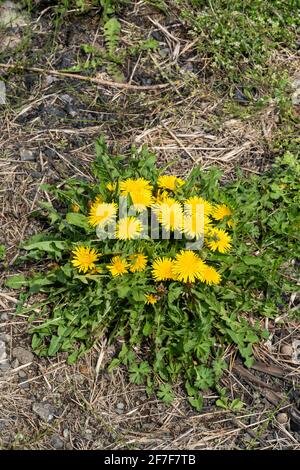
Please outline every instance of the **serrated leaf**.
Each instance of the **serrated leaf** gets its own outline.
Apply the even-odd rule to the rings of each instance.
[[[28,281],[23,274],[18,274],[20,275],[16,275],[12,276],[5,281],[5,286],[12,289],[19,289],[23,287],[28,285]]]
[[[83,214],[78,213],[74,212],[70,212],[66,214],[66,220],[68,223],[68,224],[81,228],[85,229],[87,231],[91,230],[88,222],[88,218]]]

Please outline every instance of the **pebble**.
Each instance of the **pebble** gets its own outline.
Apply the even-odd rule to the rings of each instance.
[[[164,38],[163,38],[162,34],[158,31],[153,31],[151,34],[152,38],[158,41],[158,42],[162,42]]]
[[[9,317],[7,313],[2,313],[0,319],[1,317],[1,321],[6,321],[10,318]]]
[[[170,55],[170,51],[169,48],[161,48],[159,52],[162,57],[165,58],[169,56]]]
[[[53,406],[49,403],[45,402],[46,403],[40,402],[35,402],[32,407],[33,412],[35,412],[43,421],[47,422],[51,421],[54,417],[54,413],[55,411]]]
[[[193,72],[194,68],[192,63],[190,62],[185,63],[187,64],[182,65],[181,69],[185,72]]]
[[[23,148],[21,149],[20,150],[20,155],[21,161],[35,161],[36,159],[36,158],[33,152],[30,150]]]
[[[71,96],[67,94],[63,94],[61,95],[60,96],[61,100],[65,103],[67,103],[71,104],[73,100],[73,96],[72,98]]]
[[[5,341],[3,342],[9,343],[11,339],[11,338],[10,334],[4,333],[2,334],[0,334],[0,340]]]
[[[48,148],[44,150],[44,155],[49,159],[53,159],[57,157],[57,153],[52,149],[50,148]]]
[[[300,88],[296,90],[292,95],[292,104],[295,105],[300,105]]]
[[[43,174],[41,172],[35,171],[33,171],[30,173],[33,178],[42,178]]]
[[[292,356],[293,352],[293,347],[291,345],[283,344],[281,347],[281,353],[286,356]]]
[[[22,27],[28,25],[28,18],[18,10],[21,8],[18,5],[11,1],[5,0],[0,7],[0,26],[5,27]]]
[[[27,383],[19,383],[19,387],[25,390],[26,390],[30,388],[30,383],[26,382]]]
[[[2,340],[0,340],[0,364],[4,364],[2,363],[6,362],[7,358],[6,347],[5,342]]]
[[[288,423],[288,415],[285,413],[278,413],[277,417],[276,418],[278,423],[283,425]]]
[[[69,436],[69,431],[67,428],[63,430],[63,436],[66,440]]]
[[[18,372],[19,377],[22,378],[27,378],[27,375],[25,371],[21,370]]]
[[[0,360],[0,370],[6,372],[11,368],[10,364],[8,360],[4,360],[2,363]]]
[[[47,75],[45,78],[45,82],[46,86],[50,86],[53,83],[59,81],[59,78],[56,77],[52,75]]]
[[[64,443],[62,439],[57,435],[56,434],[52,436],[50,440],[50,443],[55,449],[60,450],[64,448]]]
[[[33,353],[27,350],[22,347],[15,347],[12,352],[12,356],[17,359],[22,365],[33,361],[34,357]]]
[[[296,78],[291,84],[292,88],[296,90],[300,88],[300,78]]]
[[[125,406],[123,402],[119,402],[118,404],[117,402],[116,408],[120,410],[123,410]]]
[[[12,368],[14,369],[18,367],[19,365],[19,361],[20,360],[16,359],[12,361],[11,364]]]

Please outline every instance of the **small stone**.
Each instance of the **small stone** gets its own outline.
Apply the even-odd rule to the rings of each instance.
[[[66,103],[65,110],[70,116],[74,118],[77,114],[77,113],[74,109],[70,104],[71,103]]]
[[[182,66],[181,69],[185,72],[193,72],[193,70],[194,68],[192,63],[190,62],[188,62]]]
[[[159,52],[162,57],[165,58],[169,56],[170,54],[169,48],[161,48]]]
[[[5,342],[2,340],[0,340],[0,364],[6,362],[7,358],[6,347]]]
[[[19,365],[19,361],[20,360],[16,359],[12,361],[11,364],[12,368],[14,369],[18,367]]]
[[[293,347],[291,345],[283,344],[281,347],[281,352],[283,355],[291,357],[293,353]]]
[[[0,340],[5,341],[3,342],[9,343],[11,339],[11,336],[9,334],[5,333],[1,334],[0,335]]]
[[[6,321],[10,318],[9,317],[7,313],[2,313],[0,319],[1,317],[1,321]]]
[[[22,378],[27,378],[27,375],[25,371],[21,370],[18,372],[19,377]]]
[[[63,430],[63,436],[66,440],[69,436],[69,431],[67,428]]]
[[[23,383],[19,383],[19,387],[25,390],[29,389],[30,388],[30,384],[27,382]]]
[[[61,94],[63,95],[60,95],[61,100],[65,103],[71,104],[73,100],[73,99],[70,95],[66,94]]]
[[[39,402],[37,402],[33,404],[32,409],[43,421],[47,422],[51,421],[54,417],[54,408],[51,404],[47,403]]]
[[[50,148],[48,148],[44,150],[44,155],[49,159],[53,159],[57,157],[57,153],[55,152],[56,151]]]
[[[50,86],[51,84],[56,82],[59,81],[59,78],[52,75],[46,75],[45,78],[45,82],[46,86]]]
[[[116,408],[120,410],[123,410],[125,406],[123,402],[119,402],[118,404],[117,402]]]
[[[60,450],[64,448],[64,443],[62,439],[57,435],[56,434],[52,436],[50,440],[50,443],[55,449]]]
[[[23,148],[21,149],[20,150],[20,155],[21,161],[35,161],[36,159],[36,158],[32,151],[24,148]]]
[[[300,78],[296,78],[291,84],[291,87],[295,90],[299,89],[300,87]]]
[[[36,179],[41,178],[43,177],[41,176],[43,176],[41,172],[35,171],[33,171],[30,173],[33,178],[38,178]]]
[[[11,367],[9,362],[7,359],[2,362],[0,360],[0,370],[4,372],[5,372],[9,371]]]
[[[288,415],[285,413],[278,413],[277,417],[276,418],[278,423],[283,425],[288,423]]]
[[[162,34],[158,31],[153,31],[151,34],[152,38],[159,42],[162,42],[164,38],[163,38]]]
[[[2,4],[0,8],[0,26],[5,27],[22,27],[28,25],[28,18],[18,10],[21,8],[18,5],[11,1],[6,0]]]
[[[296,90],[292,95],[292,104],[295,105],[300,105],[300,88]]]
[[[20,364],[26,364],[32,362],[34,358],[34,355],[29,351],[21,347],[17,347],[13,349],[12,354],[13,357],[19,360]]]

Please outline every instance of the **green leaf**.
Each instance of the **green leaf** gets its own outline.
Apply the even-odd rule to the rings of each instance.
[[[196,375],[195,386],[203,390],[207,389],[213,385],[214,383],[213,375],[211,369],[208,368],[203,365],[200,365],[195,368]]]
[[[168,384],[160,384],[159,389],[157,393],[158,398],[162,399],[165,402],[169,404],[170,403],[174,400],[175,397],[173,392],[172,389],[171,385],[167,383]]]
[[[27,251],[32,250],[37,250],[52,253],[59,253],[67,248],[67,243],[66,241],[56,240],[50,240],[46,241],[42,241],[33,243],[25,244],[21,247]]]
[[[202,410],[203,406],[203,397],[200,395],[196,396],[198,397],[190,397],[189,395],[188,399],[189,403],[199,412]]]
[[[129,368],[130,376],[130,381],[133,383],[140,385],[144,383],[145,379],[150,372],[150,368],[148,362],[144,361],[139,364],[134,364]]]
[[[15,275],[11,277],[6,280],[5,285],[6,287],[14,289],[19,289],[23,287],[28,285],[28,282],[23,274],[18,274],[20,275]]]
[[[90,229],[89,223],[88,222],[88,218],[83,214],[72,212],[70,212],[66,214],[66,221],[71,225],[85,229],[85,231],[89,231]]]
[[[54,356],[57,352],[59,349],[61,341],[61,338],[55,335],[54,334],[51,338],[51,341],[48,350],[48,355],[50,356]]]
[[[6,253],[6,249],[4,245],[0,244],[0,261],[5,259]]]
[[[149,322],[146,322],[143,328],[143,335],[147,337],[151,334],[153,329],[153,325]]]

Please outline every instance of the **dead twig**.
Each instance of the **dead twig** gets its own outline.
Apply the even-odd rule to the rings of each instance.
[[[6,64],[0,63],[0,68],[9,70],[12,69],[25,71],[25,70],[36,73],[55,75],[55,76],[69,78],[84,81],[98,85],[106,86],[116,88],[129,90],[142,91],[153,91],[167,88],[170,84],[144,85],[134,85],[126,83],[120,83],[94,77],[90,77],[72,73],[65,72],[61,72],[56,70],[49,70],[41,68],[35,67],[28,67],[15,64]]]

